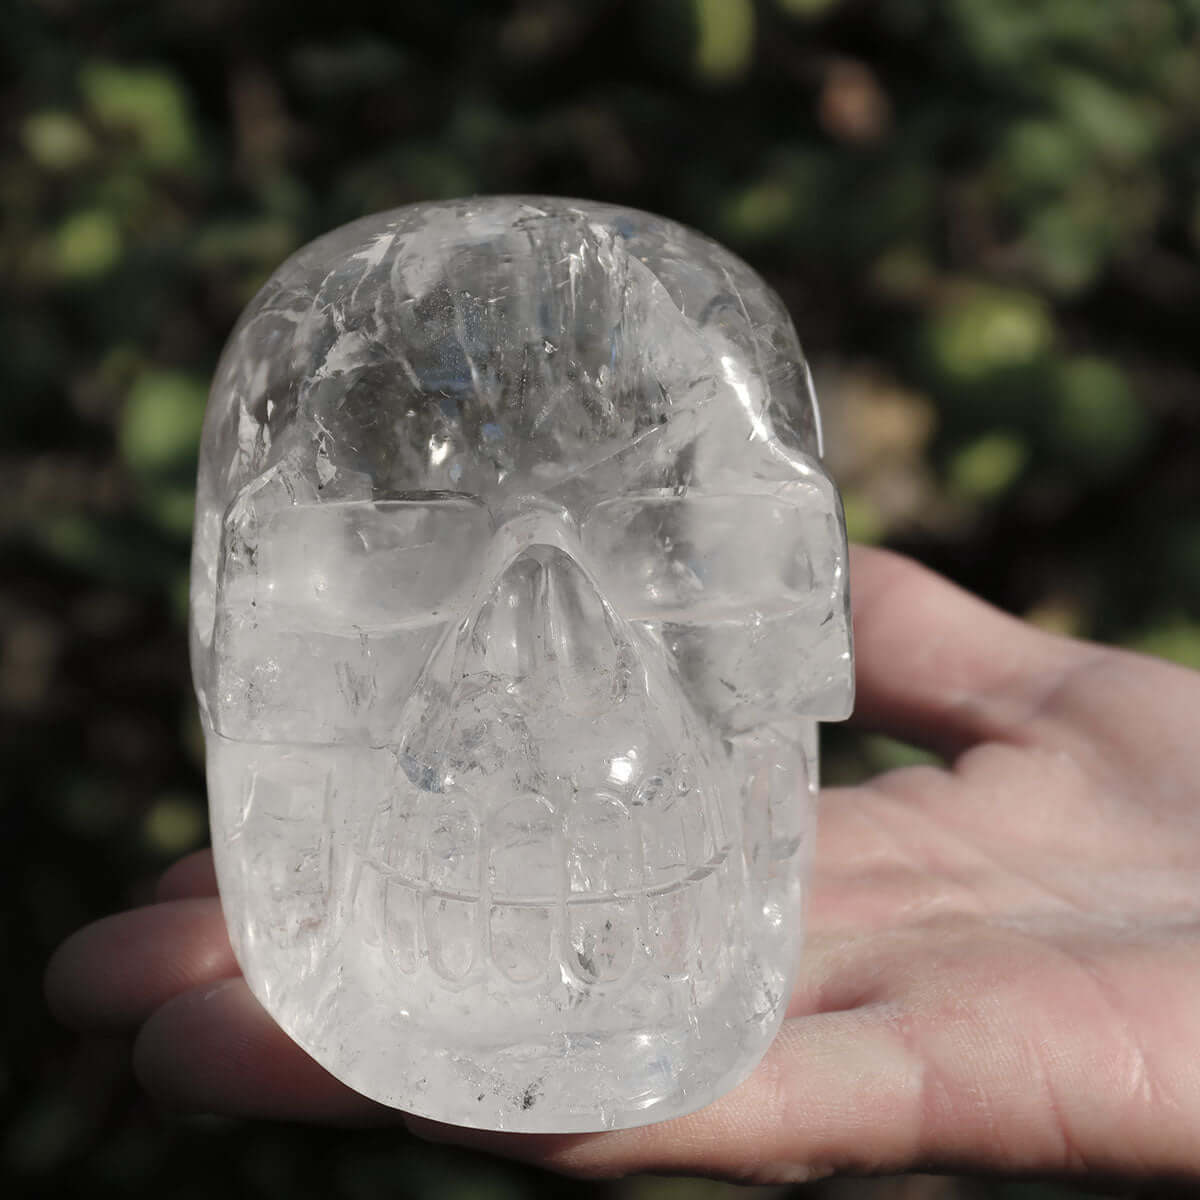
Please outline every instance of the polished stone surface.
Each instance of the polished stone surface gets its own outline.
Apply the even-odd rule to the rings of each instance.
[[[782,1018],[799,941],[817,781],[816,720],[845,717],[853,699],[843,529],[836,493],[820,467],[818,416],[802,354],[781,303],[743,263],[701,235],[645,213],[563,199],[475,198],[394,210],[333,231],[285,262],[244,313],[218,369],[204,433],[193,568],[193,662],[207,740],[212,831],[222,897],[237,956],[255,994],[289,1034],[339,1079],[387,1104],[460,1125],[528,1131],[575,1131],[636,1125],[697,1109],[739,1081],[760,1058]]]

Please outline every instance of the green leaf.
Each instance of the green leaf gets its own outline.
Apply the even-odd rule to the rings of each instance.
[[[260,268],[272,269],[297,248],[300,238],[292,223],[274,216],[264,216],[240,221],[214,222],[201,230],[195,239],[193,251],[196,262],[205,266],[233,263],[247,263]]]
[[[1001,146],[1000,159],[1006,185],[1016,184],[1022,188],[1058,190],[1066,188],[1086,164],[1088,156],[1081,140],[1074,131],[1061,122],[1043,119],[1030,119],[1018,122],[1008,131]]]
[[[736,194],[726,206],[723,223],[732,237],[742,241],[765,239],[778,234],[790,224],[796,210],[795,193],[781,179],[767,179],[747,186]]]
[[[190,464],[195,458],[205,410],[207,386],[201,377],[177,371],[153,370],[142,372],[130,391],[122,413],[119,434],[120,448],[126,463],[137,473],[162,474]]]
[[[152,850],[166,857],[173,857],[195,848],[203,842],[207,826],[203,806],[195,797],[171,794],[159,798],[145,816],[143,828],[145,838]]]
[[[949,464],[949,476],[952,484],[960,492],[980,500],[989,499],[1005,491],[1013,484],[1028,461],[1029,450],[1021,440],[1011,434],[997,432],[980,437],[956,453]]]
[[[109,212],[99,209],[75,213],[63,222],[54,235],[53,248],[53,261],[58,275],[70,279],[90,279],[105,274],[119,261],[122,251],[122,235],[116,220]]]
[[[1200,622],[1178,615],[1168,619],[1136,636],[1127,643],[1134,650],[1164,658],[1190,668],[1200,670]]]
[[[869,497],[860,492],[849,490],[843,493],[843,506],[848,538],[852,541],[863,544],[872,544],[880,542],[887,532],[887,521],[877,504]]]
[[[1029,365],[1048,350],[1054,338],[1054,326],[1049,308],[1041,298],[1031,293],[980,287],[952,305],[943,308],[931,318],[928,336],[935,364],[951,382],[975,382],[998,370]]]
[[[148,160],[156,166],[177,167],[188,164],[195,154],[195,139],[185,93],[175,76],[167,70],[152,68],[134,68],[102,63],[93,63],[84,67],[80,76],[80,87],[89,109],[99,123],[115,131],[131,133]]]
[[[1026,243],[1027,249],[1044,279],[1060,294],[1070,295],[1081,291],[1093,282],[1104,265],[1112,248],[1111,232],[1102,221],[1088,218],[1096,215],[1080,211],[1080,206],[1067,201],[1044,207],[1030,223]]]
[[[755,13],[752,0],[693,0],[698,37],[694,61],[697,72],[706,80],[719,83],[736,78],[746,70],[753,56],[755,32]]]
[[[1157,142],[1160,122],[1157,115],[1145,101],[1134,98],[1087,72],[1075,70],[1059,70],[1054,78],[1053,90],[1057,104],[1069,122],[1087,142],[1114,161],[1131,164],[1143,159],[1154,150]]]
[[[804,18],[815,18],[829,12],[840,0],[776,0],[778,7],[789,15]]]
[[[1051,431],[1061,450],[1097,471],[1110,472],[1117,470],[1139,454],[1146,442],[1150,429],[1149,419],[1120,368],[1098,356],[1080,356],[1066,361],[1056,371],[1057,395]]]
[[[165,533],[186,539],[191,535],[194,520],[195,498],[194,489],[190,483],[186,485],[171,483],[148,483],[143,487],[142,500],[142,509],[152,522]]]
[[[66,171],[83,163],[93,154],[95,147],[93,139],[84,125],[71,113],[55,110],[46,110],[28,116],[21,127],[22,141],[30,155],[38,165],[49,170]]]
[[[884,771],[919,765],[940,765],[943,761],[936,754],[905,742],[881,735],[869,735],[864,740],[864,749],[871,765],[878,771]]]
[[[104,518],[76,513],[66,513],[59,515],[48,515],[34,523],[30,531],[34,544],[47,556],[70,569],[129,591],[160,588],[178,570],[180,559],[179,547],[168,542],[142,522]]]

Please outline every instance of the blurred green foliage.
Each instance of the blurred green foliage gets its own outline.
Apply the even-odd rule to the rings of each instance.
[[[0,687],[10,868],[4,873],[9,1031],[0,1085],[6,1194],[485,1197],[588,1191],[638,1199],[723,1194],[721,1186],[639,1180],[587,1189],[398,1138],[161,1119],[135,1094],[121,1047],[75,1046],[42,1012],[37,979],[50,947],[82,921],[145,898],[155,872],[204,838],[201,744],[188,692],[184,620],[192,476],[206,381],[235,315],[277,263],[306,239],[371,209],[473,191],[548,191],[610,199],[668,213],[725,240],[768,276],[791,307],[824,393],[830,457],[855,535],[909,550],[997,602],[1044,624],[1200,665],[1200,376],[1194,325],[1200,301],[1200,4],[1186,0],[470,0],[308,7],[275,0],[18,0],[6,10],[0,77],[8,137],[0,151],[2,457],[7,498],[0,512]],[[838,729],[828,740],[827,777],[845,780],[922,759],[912,748]],[[1034,1195],[1033,1189],[964,1183],[960,1195]]]

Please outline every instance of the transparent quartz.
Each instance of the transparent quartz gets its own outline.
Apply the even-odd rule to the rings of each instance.
[[[709,239],[667,220],[619,207],[542,197],[498,197],[417,205],[362,219],[310,243],[278,269],[240,318],[217,370],[203,436],[192,579],[192,660],[206,739],[212,834],[222,899],[235,951],[253,993],[288,1034],[332,1074],[379,1102],[457,1125],[523,1131],[581,1131],[630,1126],[683,1114],[715,1099],[752,1070],[779,1027],[800,942],[817,782],[817,720],[845,717],[853,699],[844,532],[838,496],[821,468],[818,414],[801,348],[781,302],[745,264]]]

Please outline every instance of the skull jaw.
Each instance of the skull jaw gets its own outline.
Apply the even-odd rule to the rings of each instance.
[[[446,629],[396,719],[396,744],[251,744],[208,731],[210,795],[218,876],[236,953],[253,992],[289,1035],[335,1076],[382,1103],[453,1124],[531,1132],[575,1132],[637,1125],[683,1114],[716,1098],[754,1068],[783,1018],[796,944],[817,768],[813,723],[733,735],[722,745],[680,688],[657,631],[635,629],[609,608],[565,552],[540,542],[510,560],[472,621]]]
[[[347,796],[380,796],[395,771],[395,753],[358,747],[282,747],[234,742],[208,733],[213,841],[223,905],[240,965],[255,995],[289,1035],[331,1073],[373,1100],[450,1124],[529,1132],[577,1132],[635,1126],[684,1114],[710,1102],[750,1072],[772,1040],[787,1004],[812,838],[816,767],[815,725],[797,722],[798,739],[739,739],[731,766],[747,782],[735,806],[736,830],[705,864],[663,884],[581,897],[565,894],[554,905],[504,904],[373,872],[356,846]],[[548,955],[535,971],[501,949],[518,943],[542,922],[549,924]],[[813,782],[796,795],[797,770]],[[470,956],[460,950],[464,935],[476,948]]]

